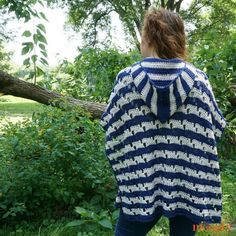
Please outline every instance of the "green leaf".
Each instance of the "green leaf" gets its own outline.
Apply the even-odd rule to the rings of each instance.
[[[38,13],[40,14],[41,18],[47,21],[48,21],[44,13],[42,12]]]
[[[29,74],[27,79],[29,80],[33,78],[34,78],[35,74],[32,70]]]
[[[37,25],[38,29],[39,29],[45,33],[46,35],[46,29],[44,25],[40,23],[40,24]]]
[[[76,207],[75,209],[76,213],[80,214],[84,215],[82,214],[87,214],[87,210],[81,207]]]
[[[104,227],[107,228],[112,229],[112,224],[110,220],[106,219],[99,221],[98,223]]]
[[[40,67],[36,67],[37,71],[37,76],[40,76],[45,74],[45,73]]]
[[[37,55],[33,55],[32,54],[31,59],[33,62],[34,64],[37,60],[38,55],[37,57]]]
[[[22,35],[22,36],[29,37],[31,36],[31,32],[29,31],[24,31]]]
[[[28,66],[30,65],[30,58],[26,58],[23,62],[23,65]]]
[[[40,51],[44,56],[46,59],[48,57],[47,53],[44,51]]]
[[[66,223],[66,227],[71,227],[78,226],[84,224],[84,221],[80,220],[77,220],[70,222],[67,224]]]
[[[119,209],[115,210],[112,214],[112,219],[115,220],[119,217],[120,210]]]
[[[43,64],[48,66],[49,65],[47,61],[48,60],[43,59],[45,58],[40,58],[40,62]]]
[[[45,37],[40,33],[41,34],[36,34],[39,36],[37,37],[38,41],[39,41],[45,44],[47,44],[47,41]]]
[[[25,47],[29,47],[29,51],[30,53],[33,49],[34,45],[32,42],[25,42],[21,44],[25,46]]]
[[[33,40],[36,45],[39,40],[38,39],[38,34],[34,34],[33,36]]]
[[[40,42],[39,46],[41,49],[45,51],[46,49],[45,45],[41,43]]]
[[[44,7],[44,5],[42,1],[40,0],[38,0],[38,3],[42,6]]]
[[[29,48],[30,47],[26,46],[22,48],[21,55],[24,55],[28,53],[29,52]]]

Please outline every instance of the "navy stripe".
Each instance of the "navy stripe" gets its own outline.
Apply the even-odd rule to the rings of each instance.
[[[190,90],[190,88],[188,84],[186,82],[184,78],[180,75],[181,79],[182,86],[185,92],[185,94],[188,94]]]
[[[169,210],[165,210],[162,206],[157,206],[153,214],[149,215],[146,216],[137,214],[131,215],[126,215],[126,218],[131,221],[139,221],[146,222],[153,221],[160,213],[161,211],[162,216],[164,216],[168,218],[173,217],[174,217],[177,215],[182,215],[186,216],[192,220],[196,224],[201,224],[204,218],[204,222],[211,224],[212,223],[221,223],[221,217],[215,216],[208,216],[202,217],[204,216],[199,216],[190,212],[190,211],[183,208],[178,208],[173,211],[173,210],[167,211]],[[119,208],[123,207],[123,203],[119,203],[115,202],[114,205],[115,208],[119,209]]]
[[[125,159],[132,158],[132,156],[135,156],[150,153],[154,152],[155,150],[159,150],[180,151],[194,155],[199,156],[208,160],[210,159],[215,161],[219,161],[218,160],[217,156],[209,152],[203,151],[199,149],[193,148],[186,145],[180,144],[175,144],[157,143],[158,144],[153,144],[148,146],[148,148],[146,147],[140,148],[136,150],[127,152],[124,156],[120,156],[116,158],[116,164],[120,161],[124,161]],[[108,156],[108,152],[110,151],[110,149],[106,149],[106,153]]]
[[[140,67],[137,68],[137,69],[133,71],[131,69],[132,77],[135,78],[144,70]]]
[[[188,182],[192,182],[194,186],[194,184],[206,185],[216,187],[221,187],[221,183],[219,181],[200,179],[202,178],[198,177],[189,176],[185,174],[179,172],[174,173],[166,171],[159,170],[147,177],[140,177],[136,179],[124,180],[118,180],[118,184],[121,185],[130,186],[140,184],[149,183],[153,182],[155,178],[160,178],[160,176],[164,176],[169,179],[173,179],[180,178],[181,180],[185,180]]]
[[[153,89],[153,88],[154,87],[150,86],[150,89],[147,95],[146,100],[146,104],[150,107],[151,107],[153,92],[154,94]]]
[[[205,166],[200,164],[194,163],[194,165],[188,161],[180,159],[176,159],[167,157],[166,158],[162,157],[157,157],[159,158],[153,159],[145,163],[142,163],[131,165],[127,167],[121,168],[118,170],[114,171],[115,174],[128,173],[132,171],[132,172],[152,167],[154,165],[161,164],[159,165],[166,164],[182,166],[185,168],[183,169],[188,168],[193,169],[194,171],[199,170],[200,170],[207,173],[215,174],[219,174],[220,172],[218,168],[216,168]],[[114,162],[112,159],[111,162],[114,166]]]
[[[214,139],[208,138],[203,135],[204,134],[194,132],[194,131],[189,130],[185,130],[177,128],[170,129],[168,128],[155,128],[153,129],[149,129],[148,132],[143,131],[139,132],[136,133],[136,135],[132,135],[123,140],[122,143],[117,144],[113,146],[114,150],[110,150],[107,152],[109,155],[116,152],[127,145],[134,143],[132,142],[140,141],[146,138],[146,139],[151,138],[155,136],[166,136],[166,140],[168,135],[171,140],[171,136],[175,137],[182,136],[188,138],[191,140],[195,140],[212,146],[216,145]],[[170,144],[172,144],[171,142],[170,140]],[[147,146],[148,148],[148,143]]]
[[[119,93],[122,93],[124,95],[131,92],[131,88],[130,90],[127,86],[119,90],[119,92],[113,98],[111,102],[108,106],[107,109],[107,113],[110,113],[110,111],[114,105],[115,104],[117,103],[120,98],[119,95]],[[187,96],[186,101],[189,104],[200,107],[203,109],[207,106],[207,104],[203,102],[203,101],[196,97],[188,97]],[[146,106],[146,104],[143,99],[139,98],[141,99],[136,99],[131,102],[139,107],[144,106]],[[129,110],[133,108],[134,106],[130,103],[128,103],[122,107],[123,111],[124,112]],[[118,114],[116,113],[113,119],[109,122],[108,122],[107,126],[115,121],[114,119],[119,117],[123,114],[121,113]],[[207,112],[209,111],[207,110],[206,110]]]
[[[186,67],[184,70],[194,81],[195,75],[190,69]]]
[[[170,113],[170,108],[169,91],[169,87],[167,90],[166,88],[164,93],[160,93],[158,94],[159,98],[157,100],[157,114],[158,118],[161,122],[165,122],[168,117],[169,119]]]
[[[123,195],[127,197],[127,198],[140,196],[143,197],[151,196],[155,193],[154,192],[160,189],[166,192],[181,191],[190,195],[200,198],[207,195],[209,197],[216,199],[218,199],[222,197],[222,194],[220,193],[211,192],[203,191],[205,192],[196,191],[193,189],[189,189],[185,187],[178,185],[170,186],[166,185],[163,183],[156,183],[152,189],[151,190],[139,191],[123,192],[125,191],[120,192],[119,190],[118,196],[122,196]]]
[[[178,58],[173,58],[169,59],[159,58],[147,57],[149,58],[145,58],[141,61],[146,62],[162,62],[163,64],[163,61],[165,65],[168,64],[177,63],[175,64],[180,63],[184,62],[182,59]]]
[[[178,90],[177,83],[177,81],[175,81],[174,85],[173,83],[174,88],[173,89],[173,93],[175,97],[177,109],[182,103],[182,100],[180,96],[180,94]]]
[[[148,82],[146,78],[146,75],[141,81],[137,87],[137,90],[141,93],[143,89],[146,85]]]
[[[148,73],[162,75],[171,74],[169,75],[174,74],[176,74],[176,78],[182,71],[182,69],[180,68],[173,68],[175,69],[169,68],[157,68],[143,67],[145,68],[145,72]]]
[[[164,204],[170,204],[178,202],[186,203],[188,205],[200,210],[206,209],[210,210],[214,210],[216,207],[216,210],[220,210],[222,209],[221,205],[204,204],[194,203],[190,201],[187,199],[180,197],[176,197],[169,199],[170,198],[166,198],[160,195],[157,195],[155,198],[155,202],[157,201],[164,200],[162,201],[166,203]],[[153,203],[136,203],[128,204],[124,202],[123,201],[123,206],[130,209],[131,208],[151,208],[153,205]]]

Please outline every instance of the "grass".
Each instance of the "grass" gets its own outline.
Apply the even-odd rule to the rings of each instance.
[[[4,117],[9,121],[14,122],[22,121],[25,118],[30,118],[33,113],[42,111],[45,105],[26,99],[14,97],[12,96],[2,96],[4,97],[0,97],[0,115]],[[0,124],[3,125],[4,123],[2,119],[1,120]]]
[[[220,160],[222,182],[223,200],[223,204],[222,221],[232,225],[232,227],[229,232],[225,231],[197,231],[196,236],[236,236],[236,195],[233,194],[236,193],[236,160],[233,156],[226,159]],[[75,236],[92,236],[95,234],[89,233],[78,233],[78,229],[65,227],[66,224],[72,220],[66,219],[58,220],[56,221],[52,219],[46,219],[36,224],[32,222],[25,222],[20,225],[16,225],[15,227],[2,227],[0,230],[0,236]],[[0,115],[4,115],[6,119],[11,121],[16,122],[25,118],[30,118],[33,112],[39,112],[43,110],[44,105],[25,99],[8,96],[0,97]],[[161,217],[161,218],[154,228],[148,233],[148,236],[169,236],[169,220],[165,217]],[[98,231],[95,236],[113,236],[114,229],[110,233],[105,234]],[[2,120],[0,124],[3,125]]]
[[[41,104],[27,99],[14,97],[12,96],[2,96],[4,97],[0,97],[0,112],[9,114],[11,116],[19,115],[22,116],[28,116],[32,114],[34,112],[36,112],[41,111],[44,105]]]

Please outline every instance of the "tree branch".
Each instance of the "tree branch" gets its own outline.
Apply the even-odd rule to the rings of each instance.
[[[97,103],[93,102],[85,101],[81,101],[81,100],[69,97],[65,97],[55,92],[47,90],[41,87],[14,77],[0,70],[0,96],[6,95],[10,95],[24,98],[36,101],[43,104],[48,105],[52,105],[60,108],[63,106],[63,102],[57,99],[66,99],[70,105],[75,106],[80,106],[91,114],[93,119],[100,118],[102,114],[106,107],[106,104]],[[54,104],[51,102],[57,100]]]

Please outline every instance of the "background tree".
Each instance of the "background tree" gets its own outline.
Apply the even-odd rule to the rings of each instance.
[[[104,30],[109,34],[110,30],[112,11],[118,14],[123,26],[127,38],[138,50],[140,47],[140,41],[141,29],[145,11],[152,5],[161,7],[178,12],[182,15],[186,23],[190,42],[196,42],[201,34],[201,36],[214,26],[217,25],[219,29],[224,32],[231,27],[235,19],[236,2],[232,0],[227,1],[219,0],[212,1],[210,0],[193,0],[188,9],[183,9],[183,0],[145,0],[147,1],[139,0],[135,1],[119,0],[114,1],[106,0],[96,0],[92,1],[82,0],[83,1],[73,0],[68,1],[66,0],[48,0],[49,5],[54,4],[68,7],[69,11],[68,16],[68,23],[77,31],[84,30],[83,33],[84,44],[93,46],[98,43],[98,30]],[[206,8],[207,9],[210,14],[206,13]]]

